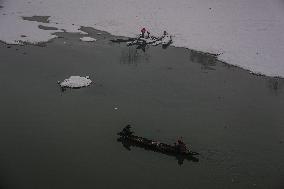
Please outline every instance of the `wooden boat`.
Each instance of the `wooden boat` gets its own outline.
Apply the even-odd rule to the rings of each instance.
[[[120,136],[117,140],[120,142],[122,142],[123,146],[129,150],[131,146],[134,146],[144,148],[144,149],[162,153],[168,155],[174,156],[179,160],[179,164],[182,164],[184,159],[186,159],[192,161],[197,162],[199,159],[193,156],[198,155],[197,151],[196,153],[188,149],[184,143],[180,140],[176,143],[172,145],[149,139],[133,135],[135,133],[130,130],[132,126],[128,125],[127,125],[122,131],[117,134]]]
[[[109,41],[116,43],[130,42],[134,41],[137,39],[135,38],[123,38],[119,39],[112,39]]]
[[[136,48],[139,49],[145,50],[145,46],[149,45],[156,46],[162,44],[162,48],[167,48],[171,43],[172,45],[172,36],[168,34],[167,35],[167,31],[166,33],[165,31],[163,35],[159,37],[151,36],[147,37],[143,37],[140,35],[135,38],[127,38],[115,39],[109,40],[115,43],[119,43],[126,42],[127,46],[131,46],[135,45],[139,47]]]

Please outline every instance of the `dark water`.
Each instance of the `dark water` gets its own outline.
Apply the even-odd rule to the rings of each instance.
[[[284,182],[284,81],[280,79],[256,76],[245,71],[219,62],[212,56],[179,48],[163,49],[159,47],[148,48],[145,53],[121,44],[110,44],[108,34],[98,35],[91,33],[99,40],[94,43],[79,42],[79,35],[64,34],[64,38],[60,38],[49,43],[44,47],[26,45],[21,47],[1,44],[0,57],[0,188],[50,189],[75,188],[174,188],[178,189],[199,188],[219,189],[224,188],[284,188]],[[199,162],[184,161],[183,165],[179,166],[175,157],[165,155],[136,148],[129,151],[116,141],[116,133],[128,123],[132,124],[137,135],[172,143],[180,135],[196,151],[200,153]],[[88,75],[96,83],[90,87],[78,90],[68,90],[62,94],[56,82],[72,75]]]

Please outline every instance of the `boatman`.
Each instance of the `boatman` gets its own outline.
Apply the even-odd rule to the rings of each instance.
[[[183,153],[186,153],[188,150],[186,145],[182,140],[182,138],[178,139],[178,140],[176,145],[179,151]]]
[[[135,133],[130,130],[131,128],[132,127],[128,124],[122,131],[121,134],[125,136],[129,136],[133,134],[133,133]]]

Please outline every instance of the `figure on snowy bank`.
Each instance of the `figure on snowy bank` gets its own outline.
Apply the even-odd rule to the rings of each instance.
[[[144,28],[142,28],[141,31],[141,36],[142,38],[149,38],[150,36],[150,32],[148,31]],[[145,37],[145,33],[147,32],[147,36]]]

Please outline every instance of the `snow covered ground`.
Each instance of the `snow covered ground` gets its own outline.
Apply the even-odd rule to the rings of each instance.
[[[222,53],[219,58],[231,64],[239,66],[257,73],[261,73],[272,76],[284,76],[284,0],[181,0],[177,1],[167,0],[80,0],[50,0],[46,1],[42,0],[1,0],[0,5],[4,7],[0,9],[0,40],[10,43],[16,43],[20,40],[32,42],[45,41],[55,37],[50,30],[43,30],[37,27],[41,24],[48,27],[55,27],[59,29],[63,29],[69,32],[79,32],[80,26],[90,26],[98,29],[107,31],[115,35],[121,35],[133,37],[140,31],[141,27],[145,27],[150,30],[151,34],[160,35],[163,30],[167,30],[170,34],[174,35],[173,41],[173,45],[207,52],[218,53]],[[49,23],[41,23],[34,21],[23,20],[20,16],[50,16]]]

